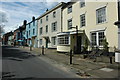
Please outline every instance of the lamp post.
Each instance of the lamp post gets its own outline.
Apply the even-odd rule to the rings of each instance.
[[[78,26],[74,27],[70,27],[72,28],[75,28],[76,30],[76,48],[75,46],[76,50],[76,53],[78,53]]]

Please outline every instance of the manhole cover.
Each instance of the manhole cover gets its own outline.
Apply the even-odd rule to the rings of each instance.
[[[113,69],[107,68],[101,68],[103,69],[99,69],[103,71],[109,72],[113,71]]]

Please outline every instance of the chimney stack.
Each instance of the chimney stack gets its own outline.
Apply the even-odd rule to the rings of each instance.
[[[27,24],[27,20],[24,20],[23,23],[23,25],[26,25]]]
[[[35,21],[35,17],[33,15],[32,20],[33,21]]]

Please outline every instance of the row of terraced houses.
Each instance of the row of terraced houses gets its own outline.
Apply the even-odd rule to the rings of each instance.
[[[89,49],[91,49],[91,46],[96,46],[100,47],[104,46],[102,44],[103,39],[106,37],[108,44],[109,47],[114,48],[114,47],[118,48],[118,27],[115,27],[117,26],[113,24],[117,21],[118,21],[118,2],[93,2],[77,1],[75,2],[68,2],[66,3],[62,2],[57,5],[51,9],[46,11],[46,12],[37,18],[33,17],[31,22],[24,21],[22,27],[21,25],[19,29],[17,29],[13,32],[14,36],[14,40],[15,44],[25,45],[32,46],[36,48],[39,48],[43,46],[46,48],[52,48],[57,49],[58,52],[69,52],[71,49],[74,50],[76,45],[80,53],[82,49],[82,48],[85,44],[86,39],[89,44]]]

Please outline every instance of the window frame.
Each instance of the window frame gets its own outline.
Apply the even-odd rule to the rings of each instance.
[[[48,25],[46,25],[46,33],[48,33]]]
[[[43,33],[43,27],[41,27],[40,30],[40,35],[44,34]]]
[[[53,14],[53,18],[56,18],[56,11],[54,11]]]
[[[33,35],[35,35],[35,29],[33,29]]]
[[[72,13],[72,5],[67,8],[68,10],[67,9],[68,14],[71,13]]]
[[[42,19],[40,19],[40,23],[42,24]]]
[[[68,35],[62,35],[57,37],[58,41],[58,45],[70,45],[70,36]]]
[[[85,5],[85,0],[81,0],[80,3],[80,8],[81,8],[85,7],[86,3]]]
[[[46,17],[46,21],[48,21],[48,14]]]
[[[51,37],[52,42],[52,46],[53,44],[55,46],[57,42],[57,37],[55,36],[53,37]]]
[[[53,32],[57,31],[57,21],[52,23],[51,24],[52,28],[51,26],[51,31]]]
[[[85,13],[83,14],[81,14],[80,17],[80,27],[85,27],[86,25],[86,17]],[[84,24],[83,25],[83,23],[84,23]]]
[[[105,5],[104,7],[103,7],[96,9],[96,24],[101,24],[107,22],[107,9]],[[105,11],[105,12],[101,12],[102,10]],[[104,13],[104,15],[102,14]],[[103,10],[103,9],[104,9],[105,10]],[[99,13],[98,14],[98,12],[99,12]],[[100,15],[100,13],[101,13],[101,14]]]
[[[103,46],[101,42],[100,44],[100,40],[105,40],[104,39],[105,35],[105,31],[98,31],[94,32],[91,32],[91,34],[93,33],[97,34],[95,35],[96,37],[95,45],[93,45],[92,39],[92,35],[91,36],[91,40],[92,46],[98,46],[102,47]],[[99,33],[103,33],[102,38],[103,39],[100,39],[100,37]]]
[[[43,42],[41,38],[40,40],[40,44],[41,46]]]
[[[67,20],[68,28],[68,30],[73,29],[71,28],[72,26],[72,17],[71,19]],[[71,22],[71,25],[68,24]]]

